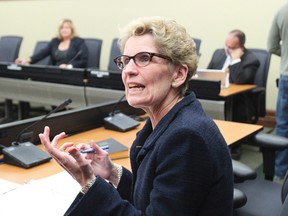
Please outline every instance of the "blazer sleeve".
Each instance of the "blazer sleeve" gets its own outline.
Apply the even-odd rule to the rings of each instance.
[[[117,190],[122,198],[126,200],[131,201],[130,199],[131,199],[132,181],[132,175],[130,171],[123,167],[123,173],[121,179],[117,188]]]
[[[121,179],[117,188],[117,190],[110,184],[102,178],[98,176],[96,181],[93,185],[85,195],[85,196],[81,193],[79,193],[65,214],[70,216],[89,215],[135,215],[137,211],[130,203],[131,192],[132,182],[132,175],[130,171],[123,167],[123,173]],[[93,206],[97,206],[96,208]]]
[[[259,60],[257,58],[253,53],[248,50],[246,50],[245,53],[241,59],[241,61],[235,64],[229,66],[229,78],[231,83],[242,84],[252,84],[254,81],[255,76],[257,71],[260,64]]]
[[[122,198],[117,190],[110,184],[100,177],[98,175],[97,179],[93,185],[88,191],[85,195],[79,193],[67,211],[66,210],[65,216],[71,216],[88,215],[95,216],[102,215],[100,216],[109,215],[113,215],[115,216],[120,215],[141,215],[140,213],[129,201]]]
[[[51,56],[52,58],[52,52],[51,54],[52,50],[51,52],[53,46],[57,46],[56,43],[57,43],[56,39],[52,39],[48,44],[47,46],[42,49],[37,53],[36,53],[29,58],[31,58],[31,62],[29,63],[34,64],[36,62],[37,62],[43,59],[48,56]]]

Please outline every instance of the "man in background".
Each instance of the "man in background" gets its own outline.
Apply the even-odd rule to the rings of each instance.
[[[284,137],[288,137],[288,3],[287,3],[279,9],[274,18],[269,32],[267,47],[269,52],[278,56],[281,57],[280,74],[278,85],[279,88],[278,93],[276,112],[276,128],[275,132],[276,134]],[[283,179],[288,169],[288,149],[284,150],[276,153],[275,168],[275,175],[274,180],[279,180]]]
[[[253,84],[256,73],[260,63],[258,59],[250,50],[245,48],[246,37],[244,32],[238,29],[236,29],[229,32],[226,37],[225,42],[225,47],[221,49],[217,49],[214,53],[210,62],[207,69],[220,69],[229,71],[229,79],[230,83],[243,84]],[[249,93],[244,93],[233,96],[233,110],[232,121],[239,122],[247,123],[251,123],[253,119],[254,113],[254,107],[252,101],[252,95]],[[235,148],[235,147],[231,149],[232,157],[237,160],[240,156],[240,148]]]

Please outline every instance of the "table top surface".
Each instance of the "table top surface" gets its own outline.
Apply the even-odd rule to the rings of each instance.
[[[30,181],[36,179],[41,179],[60,172],[64,169],[53,159],[48,162],[38,166],[27,169],[19,167],[6,164],[0,164],[0,178],[14,182],[22,184]],[[125,132],[120,132],[104,129],[103,127],[90,130],[74,135],[68,136],[62,140],[58,143],[61,144],[71,141],[75,142],[91,140],[92,138],[95,142],[110,138],[113,138],[120,142],[128,147],[131,146],[136,136],[136,132],[140,130],[143,126],[145,122],[141,122],[140,126],[135,129]],[[243,139],[256,133],[263,129],[263,126],[259,125],[246,124],[219,120],[214,120],[220,130],[228,145],[232,145]],[[115,160],[115,162],[124,166],[131,170],[129,158]],[[42,143],[38,147],[43,149]]]
[[[256,85],[250,84],[229,84],[231,85],[227,88],[222,88],[220,91],[219,96],[222,97],[227,97],[237,94],[252,90],[253,89],[257,87]]]

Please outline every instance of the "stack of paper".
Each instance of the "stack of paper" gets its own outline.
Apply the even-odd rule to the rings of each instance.
[[[27,215],[32,216],[62,216],[68,208],[78,193],[81,190],[81,186],[65,171],[58,174],[39,180],[32,181],[27,184],[23,185],[18,185],[14,183],[8,182],[4,180],[1,180],[0,185],[1,193],[0,197],[1,209],[1,216]]]
[[[22,185],[14,183],[9,181],[3,180],[5,179],[0,179],[0,196],[5,194],[20,187]]]

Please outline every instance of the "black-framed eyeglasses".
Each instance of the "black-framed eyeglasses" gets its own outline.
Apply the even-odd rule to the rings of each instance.
[[[123,55],[121,55],[115,58],[114,61],[119,69],[122,70],[124,69],[131,59],[133,59],[133,60],[137,66],[144,67],[148,65],[151,61],[154,56],[156,56],[167,60],[171,62],[173,60],[168,56],[164,55],[155,53],[147,52],[140,52],[133,56]]]

